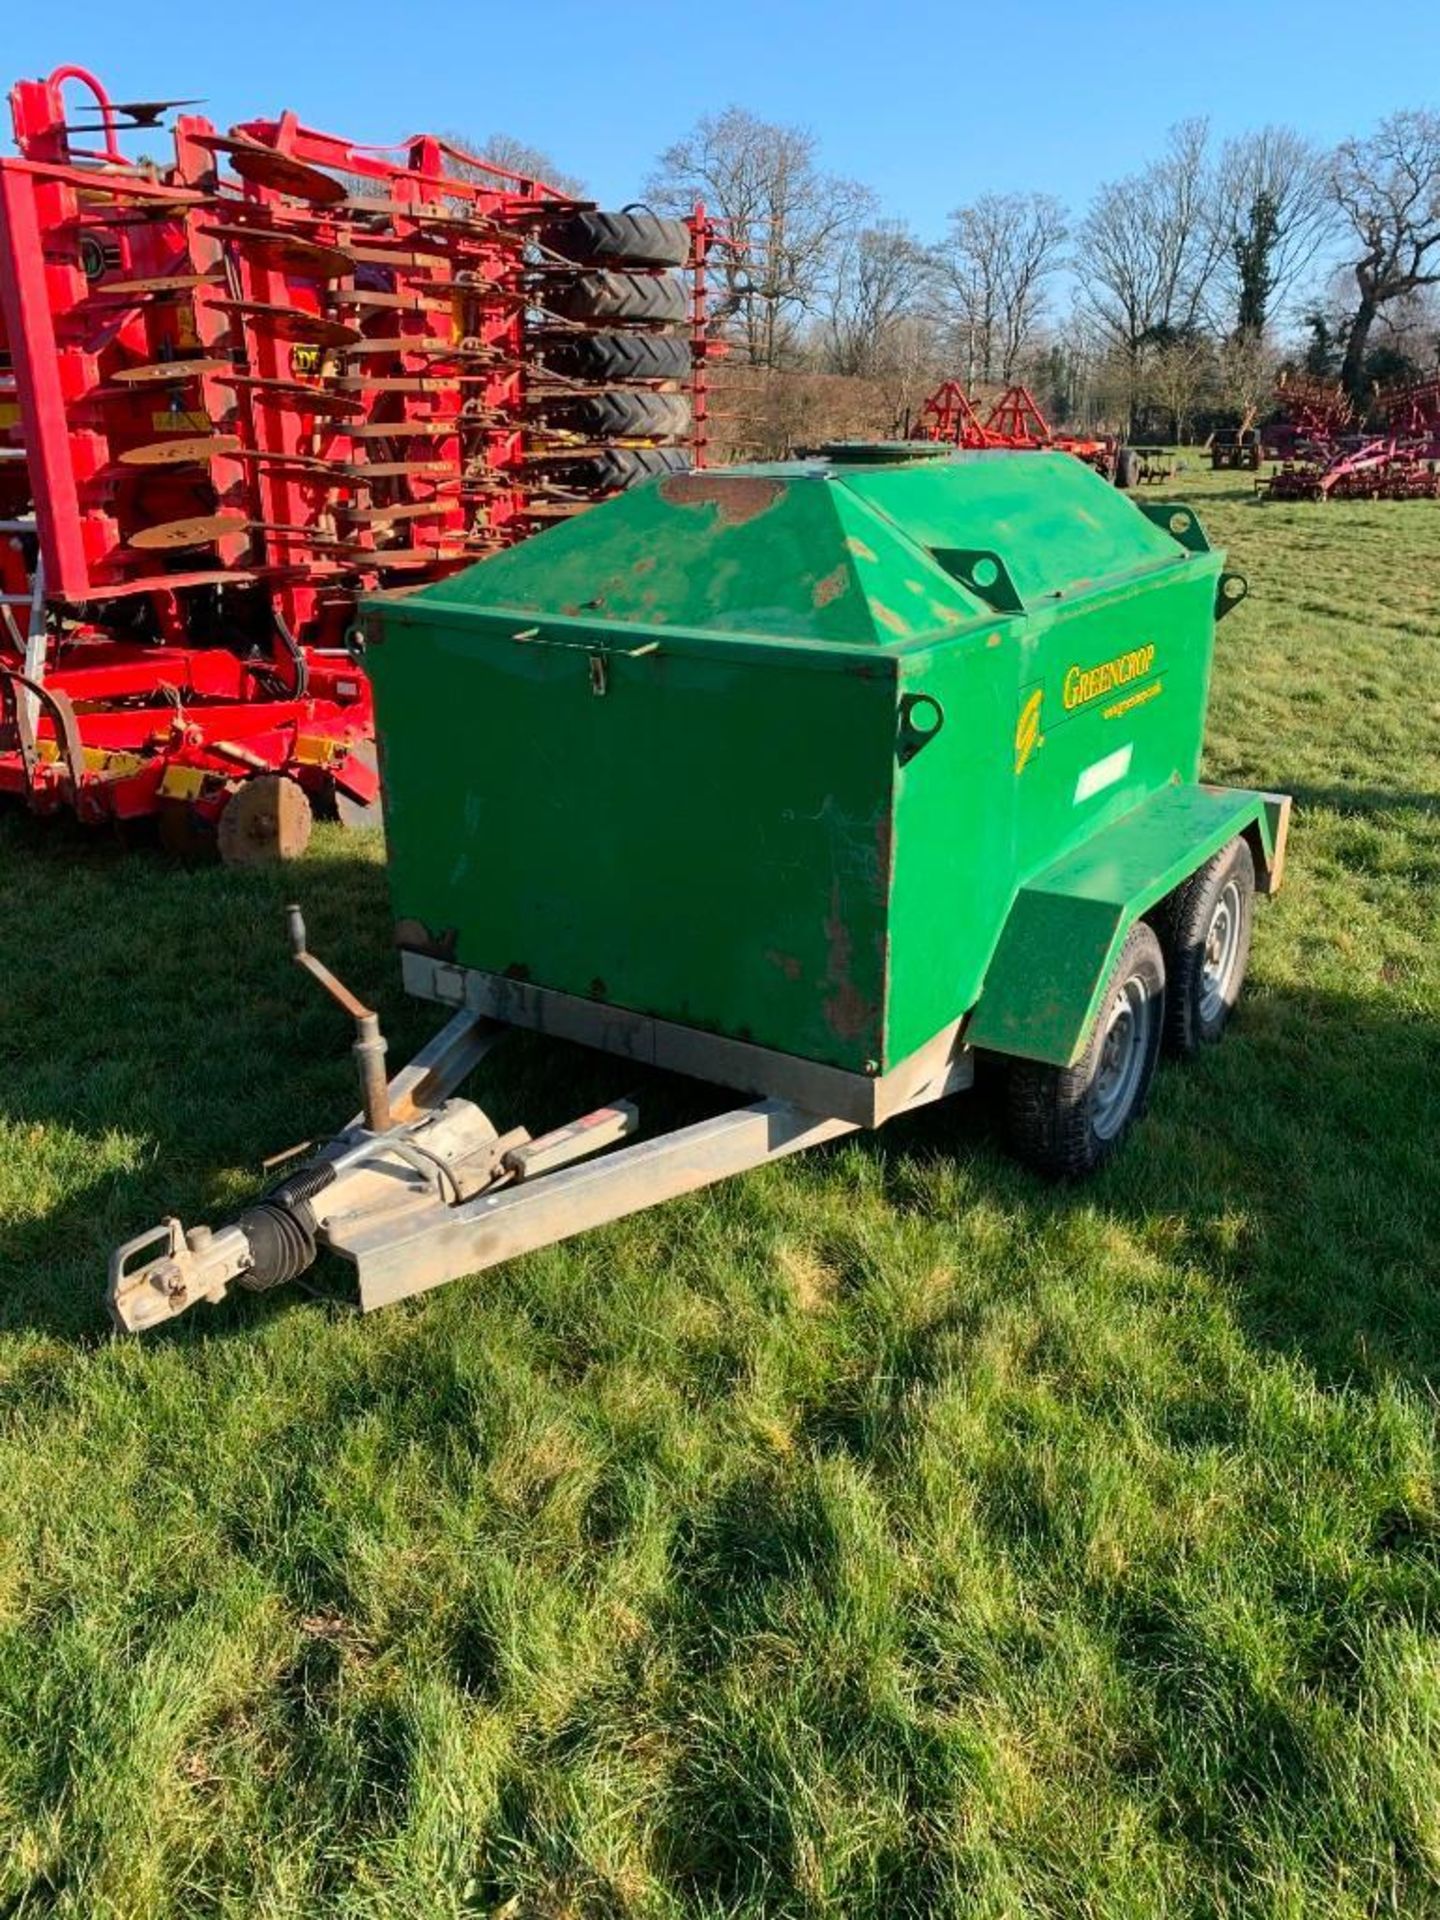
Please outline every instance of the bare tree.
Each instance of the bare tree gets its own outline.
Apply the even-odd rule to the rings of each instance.
[[[1176,445],[1185,442],[1196,404],[1210,377],[1213,363],[1212,341],[1197,331],[1188,331],[1160,340],[1146,348],[1142,364],[1142,392],[1169,417],[1170,437]]]
[[[1035,338],[1044,314],[1048,280],[1061,268],[1067,231],[1065,209],[1052,195],[987,194],[950,214],[950,231],[940,253],[949,313],[964,356],[966,382],[999,380],[1010,383],[1021,356]]]
[[[734,105],[717,116],[708,116],[661,155],[646,192],[657,206],[683,213],[701,199],[720,226],[713,258],[724,288],[716,317],[735,320],[747,358],[755,365],[776,366],[794,344],[800,318],[816,309],[838,250],[874,208],[874,196],[860,184],[823,173],[816,164],[816,138],[806,130],[770,124]]]
[[[1269,126],[1227,141],[1220,154],[1214,198],[1221,245],[1217,280],[1227,307],[1226,328],[1236,336],[1258,336],[1310,267],[1337,223],[1326,158],[1313,144],[1289,128]]]
[[[1337,150],[1332,165],[1331,190],[1360,250],[1352,268],[1358,300],[1350,323],[1341,373],[1345,390],[1358,399],[1363,385],[1366,352],[1376,320],[1389,304],[1440,282],[1440,114],[1411,109],[1387,117],[1367,140],[1348,140]]]
[[[1226,408],[1232,410],[1248,425],[1273,393],[1280,357],[1268,343],[1264,333],[1247,330],[1233,332],[1221,341],[1215,352],[1214,369],[1216,394]]]
[[[884,221],[862,228],[844,240],[837,249],[824,326],[824,340],[830,371],[842,374],[868,376],[891,370],[891,361],[900,355],[899,321],[916,313],[929,292],[934,270],[933,259],[909,228],[897,221]]]
[[[1172,128],[1166,153],[1138,174],[1101,188],[1082,227],[1075,262],[1091,317],[1106,341],[1123,352],[1137,372],[1143,347],[1196,332],[1223,250],[1222,228],[1214,213],[1214,172],[1208,159],[1208,131],[1205,121],[1187,120]]]
[[[463,156],[473,154],[474,160],[505,171],[540,180],[568,195],[584,197],[585,182],[561,169],[547,153],[503,132],[492,133],[485,141],[479,142],[452,131],[439,136],[453,149],[448,168],[458,178],[482,182],[487,178],[484,166],[470,164]]]
[[[924,400],[945,375],[947,360],[937,316],[927,303],[899,317],[889,330],[882,359],[875,376],[886,415],[885,431],[894,438],[906,433],[918,417]]]
[[[536,178],[564,193],[578,198],[585,195],[585,181],[560,168],[544,150],[538,149],[505,132],[492,132],[477,152],[480,158],[507,171]]]

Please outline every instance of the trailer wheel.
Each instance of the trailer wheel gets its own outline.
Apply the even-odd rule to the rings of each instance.
[[[660,216],[646,207],[634,207],[617,212],[578,211],[546,225],[540,233],[541,244],[563,258],[577,263],[655,267],[684,267],[691,253],[690,231],[684,220]]]
[[[235,790],[220,816],[216,837],[221,859],[227,864],[257,864],[273,860],[295,858],[303,853],[311,837],[313,817],[309,799],[297,781],[287,776],[269,773],[253,776]]]
[[[1160,943],[1148,923],[1136,922],[1105,985],[1098,1017],[1083,1056],[1074,1066],[1062,1067],[1021,1060],[1012,1064],[1008,1100],[1009,1135],[1014,1152],[1026,1164],[1050,1178],[1075,1179],[1093,1174],[1113,1155],[1130,1126],[1144,1111],[1160,1048],[1165,1012],[1165,963]]]
[[[540,348],[542,362],[547,369],[566,378],[601,382],[689,380],[692,370],[692,344],[686,333],[657,334],[625,330],[604,330],[547,341]]]
[[[1238,835],[1168,898],[1159,917],[1169,982],[1164,1035],[1168,1052],[1190,1058],[1221,1039],[1241,991],[1247,969],[1253,928],[1255,881],[1254,859],[1246,839]]]
[[[578,274],[572,279],[560,278],[544,292],[543,301],[547,309],[574,320],[620,321],[640,324],[673,325],[683,323],[688,317],[687,293],[680,280],[672,274],[599,270]]]
[[[1138,485],[1140,476],[1140,457],[1133,448],[1122,446],[1116,451],[1114,467],[1114,485],[1119,490],[1126,491],[1131,490]]]

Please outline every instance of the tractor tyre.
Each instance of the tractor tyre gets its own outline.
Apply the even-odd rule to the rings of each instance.
[[[679,325],[688,318],[688,297],[682,282],[670,273],[624,272],[604,269],[580,273],[573,278],[554,281],[545,291],[544,302],[549,310],[571,320],[617,322],[653,325]]]
[[[1168,976],[1164,1036],[1167,1052],[1188,1059],[1220,1041],[1244,984],[1250,951],[1254,917],[1255,871],[1251,849],[1244,836],[1237,836],[1169,896],[1156,915]]]
[[[681,219],[663,217],[642,206],[616,212],[576,211],[542,227],[539,237],[543,247],[576,264],[662,268],[686,266],[691,254],[691,235],[687,224]]]
[[[1122,446],[1116,451],[1114,473],[1114,485],[1118,490],[1127,491],[1133,490],[1139,484],[1140,472],[1140,457],[1133,448]]]
[[[602,452],[571,463],[565,470],[564,481],[578,490],[601,493],[626,489],[658,475],[688,470],[691,464],[690,450],[680,447],[610,447]]]
[[[602,384],[641,381],[684,381],[690,379],[693,361],[692,348],[688,335],[681,333],[659,334],[626,330],[590,332],[544,342],[539,352],[544,368],[562,377]]]
[[[627,439],[670,440],[686,435],[690,430],[691,412],[688,394],[640,388],[569,397],[547,403],[547,421],[597,440]]]
[[[1111,1158],[1131,1125],[1143,1114],[1159,1054],[1165,1017],[1166,988],[1164,955],[1154,930],[1144,921],[1136,922],[1104,987],[1098,1015],[1081,1059],[1068,1068],[1018,1059],[1011,1065],[1007,1117],[1011,1148],[1023,1163],[1051,1179],[1079,1179],[1093,1174]]]

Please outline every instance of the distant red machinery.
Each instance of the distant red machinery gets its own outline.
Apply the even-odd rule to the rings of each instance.
[[[1380,396],[1378,407],[1386,422],[1383,431],[1355,431],[1352,405],[1339,389],[1294,379],[1281,383],[1277,395],[1290,417],[1289,451],[1274,472],[1256,484],[1261,497],[1281,500],[1440,499],[1440,380],[1432,379],[1395,386]]]
[[[1161,451],[1124,446],[1113,436],[1086,437],[1055,433],[1029,389],[1019,384],[1008,386],[983,420],[959,381],[948,379],[923,402],[909,437],[978,450],[993,448],[1066,451],[1085,462],[1122,489],[1149,477],[1147,456]]]
[[[217,840],[233,859],[296,850],[308,835],[312,799],[365,810],[377,797],[369,689],[350,637],[356,592],[437,577],[651,473],[704,461],[706,216],[667,221],[640,207],[612,215],[421,134],[384,150],[307,129],[291,113],[218,131],[194,115],[174,121],[174,164],[127,161],[117,135],[157,127],[169,102],[113,103],[90,74],[69,66],[10,93],[18,158],[0,159],[0,791],[93,820],[157,816],[172,846]],[[64,90],[88,89],[92,119],[67,120]]]

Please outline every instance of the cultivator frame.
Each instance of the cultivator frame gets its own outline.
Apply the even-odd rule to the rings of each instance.
[[[1274,472],[1255,483],[1260,498],[1291,501],[1440,499],[1440,378],[1394,386],[1379,398],[1386,429],[1380,433],[1356,431],[1354,409],[1342,391],[1311,380],[1282,381],[1276,395],[1292,417],[1281,430],[1279,444],[1288,448]]]
[[[946,379],[923,402],[906,438],[951,444],[966,450],[996,449],[1067,452],[1091,466],[1108,480],[1123,487],[1145,480],[1169,477],[1162,449],[1126,447],[1114,435],[1086,436],[1057,433],[1027,386],[1018,383],[1007,386],[983,417],[959,380]]]
[[[310,799],[367,810],[378,793],[369,687],[350,632],[357,593],[436,578],[583,508],[646,471],[705,460],[705,213],[698,207],[666,261],[607,272],[547,245],[554,223],[591,205],[425,133],[383,150],[307,127],[291,112],[220,131],[184,112],[175,120],[173,164],[127,161],[119,135],[157,127],[168,102],[117,107],[86,70],[65,66],[10,93],[18,156],[0,159],[0,788],[43,812],[66,806],[88,821],[158,816],[172,846],[205,843],[238,798],[226,851],[245,858],[307,837]],[[656,379],[644,363],[607,382],[560,372],[554,342],[591,337],[602,323],[676,342]],[[622,284],[641,318],[602,322],[583,311],[586,280]],[[562,408],[620,391],[599,436],[575,431]],[[89,90],[94,123],[68,117],[66,88]],[[684,431],[657,439],[624,430],[649,418]],[[680,266],[691,286],[659,287]]]

